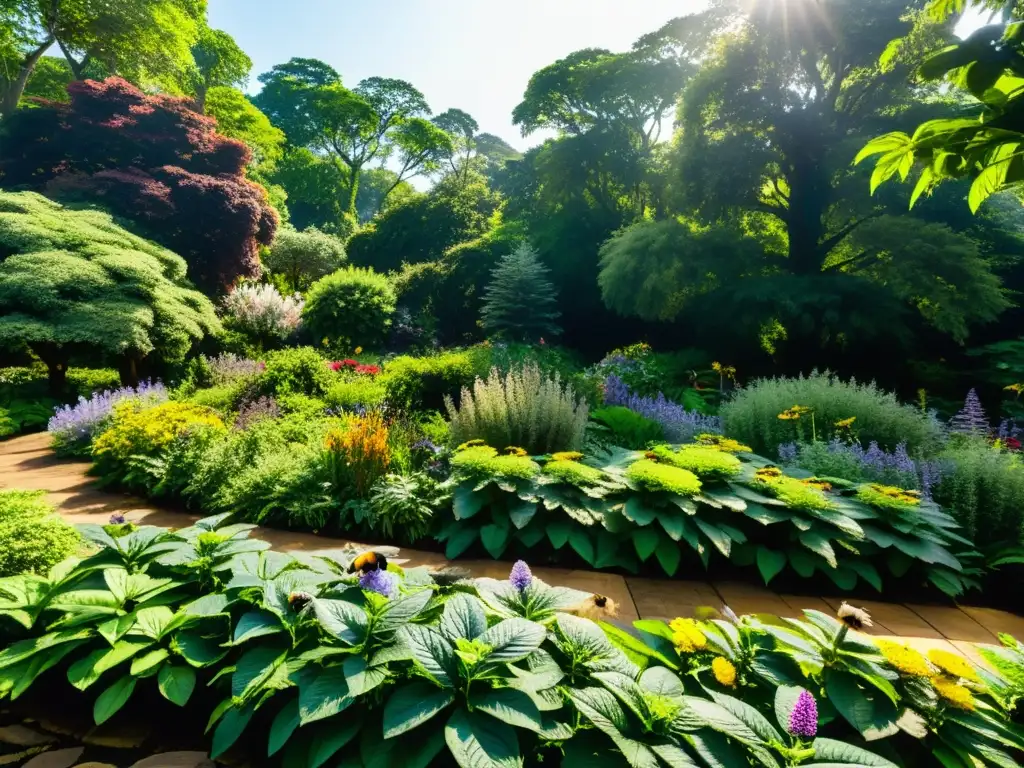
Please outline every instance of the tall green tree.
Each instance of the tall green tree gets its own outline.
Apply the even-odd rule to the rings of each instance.
[[[194,64],[191,80],[197,111],[204,114],[207,95],[210,89],[216,87],[229,87],[240,88],[246,85],[252,65],[251,60],[228,33],[210,28],[204,25],[200,29],[197,41],[192,48]]]
[[[205,14],[205,0],[17,0],[8,0],[1,6],[3,18],[0,22],[0,115],[7,115],[16,108],[27,83],[42,56],[55,45],[65,58],[75,79],[84,79],[92,63],[101,64],[105,74],[117,74],[134,83],[155,85],[174,94],[184,91],[193,65],[191,46],[196,42]]]
[[[547,335],[552,336],[561,333],[557,321],[560,316],[555,288],[548,277],[548,271],[539,260],[536,250],[524,243],[514,251],[502,258],[492,274],[492,279],[486,289],[483,307],[481,313],[481,325],[488,336],[524,341],[536,341]]]

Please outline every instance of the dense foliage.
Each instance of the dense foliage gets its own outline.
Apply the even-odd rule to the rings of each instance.
[[[80,537],[73,527],[62,520],[55,512],[54,507],[45,500],[45,493],[41,491],[0,490],[0,578],[26,573],[45,574],[52,567],[75,553],[80,545]]]
[[[147,526],[128,531],[85,525],[82,532],[99,549],[81,560],[69,559],[45,574],[12,576],[1,581],[3,632],[14,641],[0,654],[0,692],[12,700],[38,692],[90,696],[96,724],[113,721],[151,689],[172,705],[209,712],[211,756],[246,755],[264,764],[322,765],[344,750],[347,764],[365,767],[390,764],[400,753],[402,765],[623,765],[820,764],[892,766],[957,754],[998,765],[1012,765],[1024,745],[1018,726],[1011,722],[1020,670],[1020,646],[1007,636],[997,675],[944,651],[921,653],[894,643],[879,643],[858,631],[871,623],[867,613],[843,604],[837,618],[813,610],[786,622],[769,616],[637,622],[633,629],[585,617],[611,619],[607,598],[543,583],[520,561],[507,579],[449,580],[443,570],[384,568],[382,555],[349,550],[291,555],[270,551],[267,542],[247,538],[250,528],[218,516],[174,532]]]
[[[396,302],[394,290],[387,279],[370,269],[355,267],[346,267],[316,281],[310,288],[302,315],[309,332],[318,343],[335,350],[350,352],[357,347],[374,348],[382,343],[391,324]]]

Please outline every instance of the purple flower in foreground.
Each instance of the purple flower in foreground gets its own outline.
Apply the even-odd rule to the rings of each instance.
[[[513,566],[510,573],[509,580],[513,587],[521,592],[526,590],[531,584],[533,580],[533,575],[527,563],[522,560],[518,560]]]
[[[387,598],[393,597],[396,591],[395,579],[393,575],[385,570],[376,569],[365,573],[360,576],[359,583],[360,588],[367,591],[375,592]]]
[[[112,525],[124,525],[127,521],[124,515],[120,513],[115,513],[110,516],[109,523]]]
[[[793,709],[790,714],[787,730],[794,736],[805,739],[813,739],[817,734],[818,714],[815,698],[807,691],[803,690],[799,695]]]

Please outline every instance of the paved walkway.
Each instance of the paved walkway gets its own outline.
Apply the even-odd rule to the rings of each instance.
[[[753,583],[650,579],[605,573],[540,567],[533,569],[536,575],[549,583],[568,586],[612,597],[619,606],[619,618],[627,622],[639,618],[668,618],[693,615],[696,607],[729,605],[737,613],[765,612],[786,616],[798,616],[805,607],[833,613],[843,599],[839,596],[812,597],[777,593]],[[47,491],[63,516],[71,522],[105,522],[113,512],[120,512],[134,522],[178,528],[199,516],[153,507],[148,501],[97,489],[87,475],[88,462],[57,459],[49,450],[45,432],[0,442],[0,488],[37,489]],[[996,632],[1008,632],[1024,640],[1024,617],[995,609],[965,606],[890,603],[858,600],[854,603],[869,610],[875,623],[872,633],[882,636],[898,636],[920,649],[943,648],[979,659],[974,643],[997,643]],[[282,551],[326,549],[336,545],[337,540],[311,534],[261,528],[253,533]],[[506,577],[510,564],[492,561],[458,561],[477,576]],[[441,554],[403,548],[401,555],[413,564],[443,565],[446,561]]]

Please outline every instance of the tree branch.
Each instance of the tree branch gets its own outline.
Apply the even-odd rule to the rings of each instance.
[[[860,263],[872,258],[876,258],[880,255],[880,251],[876,250],[865,250],[853,257],[829,266],[826,271],[838,271],[850,266],[859,265]]]
[[[858,227],[865,222],[877,217],[881,215],[881,212],[875,212],[867,216],[852,222],[841,228],[838,232],[827,239],[820,244],[823,253],[827,255],[830,251]]]

